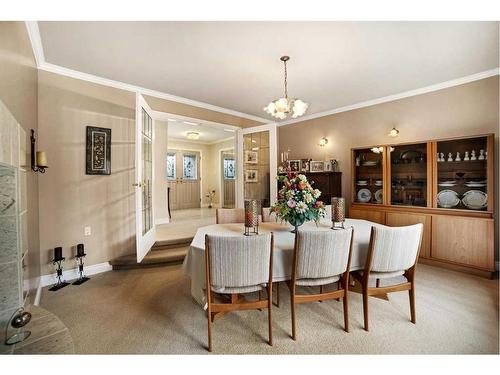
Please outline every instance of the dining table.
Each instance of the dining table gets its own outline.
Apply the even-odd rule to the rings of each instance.
[[[205,283],[205,235],[230,236],[244,236],[244,223],[232,223],[230,224],[216,224],[199,227],[191,243],[183,263],[183,273],[191,278],[191,295],[197,303],[206,308]],[[258,229],[259,234],[272,232],[274,236],[273,275],[273,282],[279,282],[291,279],[295,234],[291,232],[293,228],[289,223],[273,222],[264,222],[259,224]],[[383,226],[366,220],[354,219],[346,219],[344,223],[345,228],[353,227],[353,240],[350,270],[353,271],[363,269],[366,261],[372,227]],[[317,222],[305,222],[298,230],[328,231],[332,229],[332,222],[324,219]]]

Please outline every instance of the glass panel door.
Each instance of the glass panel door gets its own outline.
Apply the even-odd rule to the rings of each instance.
[[[437,142],[437,192],[436,201],[439,208],[472,210],[477,211],[487,210],[488,199],[487,194],[493,194],[493,192],[488,192],[487,169],[488,158],[487,149],[487,137],[472,138]]]
[[[371,149],[359,149],[354,151],[355,165],[354,194],[354,201],[359,203],[376,204],[382,204],[384,195],[384,170],[383,165],[384,151],[384,147],[375,147]]]
[[[390,162],[391,194],[391,205],[397,205],[418,206],[423,207],[427,207],[427,188],[428,184],[427,177],[427,143],[421,143],[419,144],[413,144],[393,146],[389,148]]]

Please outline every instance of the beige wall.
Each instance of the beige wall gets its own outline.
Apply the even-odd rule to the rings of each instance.
[[[0,22],[0,99],[6,106],[29,137],[30,129],[37,129],[37,69],[26,27],[24,22]],[[40,255],[38,221],[38,180],[39,174],[32,172],[28,167],[27,174],[28,238],[29,253],[26,264],[28,268],[28,278],[33,279],[40,275]],[[28,143],[26,150],[30,151]]]
[[[196,119],[209,121],[218,123],[243,127],[249,127],[263,124],[260,122],[227,114],[206,109],[162,99],[148,96],[144,97],[153,110],[168,113],[194,118]]]
[[[351,176],[350,151],[351,147],[366,146],[395,142],[399,143],[450,137],[495,133],[495,162],[498,167],[499,107],[499,83],[498,76],[446,89],[382,104],[327,116],[282,127],[279,128],[279,152],[290,149],[290,158],[311,158],[321,160],[332,157],[340,160],[340,169],[343,173],[342,187],[343,195],[349,202],[351,195]],[[394,125],[400,130],[399,138],[393,139],[386,135]],[[328,145],[323,149],[317,145],[321,137],[326,137],[329,141]],[[498,205],[498,174],[495,183],[495,200]]]
[[[135,203],[133,183],[135,178],[134,162],[135,118],[135,93],[128,92],[67,77],[39,71],[39,130],[40,148],[46,151],[50,168],[44,175],[39,177],[40,238],[42,274],[49,274],[55,271],[50,262],[54,246],[62,246],[64,255],[67,259],[65,268],[73,268],[75,264],[73,257],[75,244],[85,243],[87,256],[86,264],[90,265],[108,261],[123,254],[135,252]],[[112,170],[111,175],[85,175],[86,126],[112,128]],[[91,236],[84,236],[84,226],[91,226]]]

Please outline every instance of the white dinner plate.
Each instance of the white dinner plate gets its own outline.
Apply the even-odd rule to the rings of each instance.
[[[360,189],[357,194],[358,200],[359,201],[363,203],[366,203],[370,201],[372,196],[370,190],[366,189]]]
[[[462,198],[462,202],[466,207],[470,209],[477,210],[481,209],[487,206],[487,194],[481,191],[477,190],[470,190],[465,193]]]
[[[380,189],[376,191],[374,197],[375,195],[375,201],[376,199],[377,203],[382,203],[383,197],[383,189]]]
[[[458,195],[455,191],[449,190],[443,190],[438,193],[437,198],[438,202],[438,206],[444,208],[451,208],[457,206],[460,202],[460,198],[459,200]]]

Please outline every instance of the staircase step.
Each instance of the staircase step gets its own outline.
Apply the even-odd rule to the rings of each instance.
[[[175,263],[179,263],[183,261],[185,256],[187,253],[189,246],[185,246],[181,247],[171,248],[164,250],[158,250],[149,252],[140,263],[137,263],[137,259],[136,254],[131,254],[120,257],[110,261],[110,263],[114,270],[125,269],[134,269],[155,267],[164,266]]]
[[[190,245],[193,239],[193,237],[188,237],[184,238],[172,239],[170,240],[156,241],[152,248],[152,251],[156,251],[169,249],[173,249],[175,248],[188,246]]]

